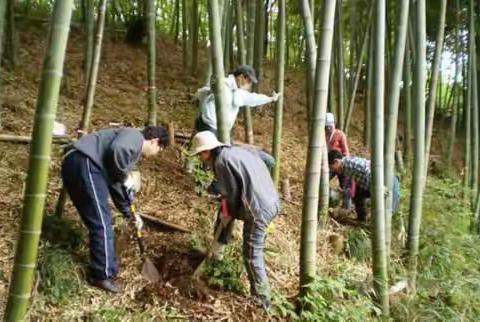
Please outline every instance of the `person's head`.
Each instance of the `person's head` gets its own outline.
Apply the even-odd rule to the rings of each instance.
[[[142,146],[142,150],[141,152],[143,156],[147,157],[151,157],[156,155],[167,146],[168,146],[169,142],[168,131],[164,127],[154,126],[147,126],[141,131],[144,137],[144,141]]]
[[[337,173],[341,173],[342,169],[343,161],[343,157],[344,157],[340,151],[336,150],[332,150],[328,153],[328,157],[329,167],[333,172]]]
[[[331,113],[326,113],[325,126],[325,130],[327,134],[328,135],[332,133],[335,129],[335,122],[334,115]]]
[[[255,71],[251,66],[247,65],[239,65],[233,72],[238,88],[240,88],[249,91],[251,90],[253,84],[258,82],[257,78],[256,77]]]
[[[209,131],[203,131],[197,133],[193,138],[192,142],[192,146],[193,154],[199,156],[201,160],[205,161],[209,161],[213,159],[213,150],[226,145],[218,140],[215,134]]]

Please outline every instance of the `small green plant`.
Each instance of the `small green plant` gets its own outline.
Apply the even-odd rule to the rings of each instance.
[[[362,294],[355,288],[350,285],[351,283],[343,276],[333,278],[329,277],[317,277],[309,286],[309,291],[306,296],[302,298],[301,302],[302,310],[299,318],[303,321],[359,321],[374,320],[375,316],[380,313],[373,303],[370,297]]]
[[[274,317],[281,319],[293,320],[297,320],[299,318],[295,310],[295,305],[288,300],[285,296],[279,293],[274,292],[272,295],[272,308],[270,314]]]
[[[54,304],[66,304],[74,300],[80,293],[81,285],[81,281],[78,275],[77,269],[71,254],[67,251],[56,246],[51,246],[49,243],[45,243],[40,255],[38,266],[40,277],[40,291],[43,296],[45,296],[47,302]]]
[[[62,249],[77,250],[83,243],[85,231],[86,230],[79,226],[81,225],[79,221],[65,218],[60,218],[55,215],[46,215],[42,225],[42,238],[51,244],[57,246]]]
[[[192,175],[194,179],[195,185],[195,192],[200,195],[204,195],[205,191],[209,184],[213,181],[214,177],[213,172],[206,169],[203,162],[197,157],[191,157],[186,150],[182,152],[184,156],[189,162],[192,167]]]
[[[94,312],[93,311],[89,317],[89,320],[96,321],[101,321],[118,322],[123,321],[123,318],[128,314],[125,310],[109,306],[102,306]]]
[[[219,261],[211,261],[207,267],[208,282],[210,286],[220,288],[242,294],[245,294],[245,288],[241,280],[241,275],[244,269],[240,248],[232,245],[226,248],[223,260]]]
[[[360,262],[364,262],[370,259],[372,254],[371,241],[366,231],[362,229],[357,228],[349,231],[347,237],[347,253],[349,257],[354,259]]]

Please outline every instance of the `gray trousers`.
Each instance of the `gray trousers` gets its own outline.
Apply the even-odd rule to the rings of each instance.
[[[264,251],[267,229],[269,225],[278,214],[280,209],[276,209],[273,211],[266,211],[256,214],[249,214],[244,221],[243,236],[243,259],[250,283],[251,294],[270,298],[270,288],[265,266]],[[219,241],[226,244],[230,240],[231,232],[233,225],[233,220],[227,226],[222,233]]]

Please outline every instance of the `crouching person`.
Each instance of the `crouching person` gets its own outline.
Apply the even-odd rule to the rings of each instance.
[[[61,172],[64,185],[83,222],[89,231],[90,262],[89,281],[92,285],[113,293],[118,293],[122,290],[115,281],[118,271],[118,267],[115,252],[111,213],[108,202],[110,195],[115,205],[125,218],[133,220],[138,228],[143,225],[141,218],[137,216],[133,219],[130,210],[132,199],[133,180],[129,173],[142,156],[146,158],[156,156],[168,143],[168,132],[163,127],[147,127],[142,131],[131,128],[108,129],[87,135],[78,140],[66,155],[63,162]]]
[[[227,213],[235,219],[244,220],[243,241],[243,256],[251,288],[251,293],[256,303],[267,311],[271,308],[269,280],[266,273],[264,257],[264,250],[267,227],[280,211],[280,204],[279,197],[266,165],[258,155],[244,148],[226,145],[219,142],[213,133],[208,131],[204,131],[196,134],[193,140],[193,153],[199,155],[202,160],[211,162],[215,176],[218,181],[219,190],[224,204],[228,210],[223,209],[223,214]],[[217,255],[224,246],[217,242]]]
[[[348,156],[343,156],[342,153],[336,150],[333,150],[328,153],[328,158],[330,170],[334,173],[355,180],[356,186],[356,192],[353,200],[358,218],[359,221],[365,221],[367,217],[367,211],[366,200],[370,198],[370,191],[371,173],[370,160],[358,157]],[[400,195],[400,184],[399,179],[396,175],[392,187],[386,188],[386,192],[392,193],[392,209],[394,214],[398,210]]]

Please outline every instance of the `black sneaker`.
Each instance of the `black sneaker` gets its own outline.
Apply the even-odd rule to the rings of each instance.
[[[112,279],[99,280],[90,278],[88,282],[89,282],[89,284],[93,286],[101,289],[114,294],[118,294],[122,292],[122,291],[119,285]]]

